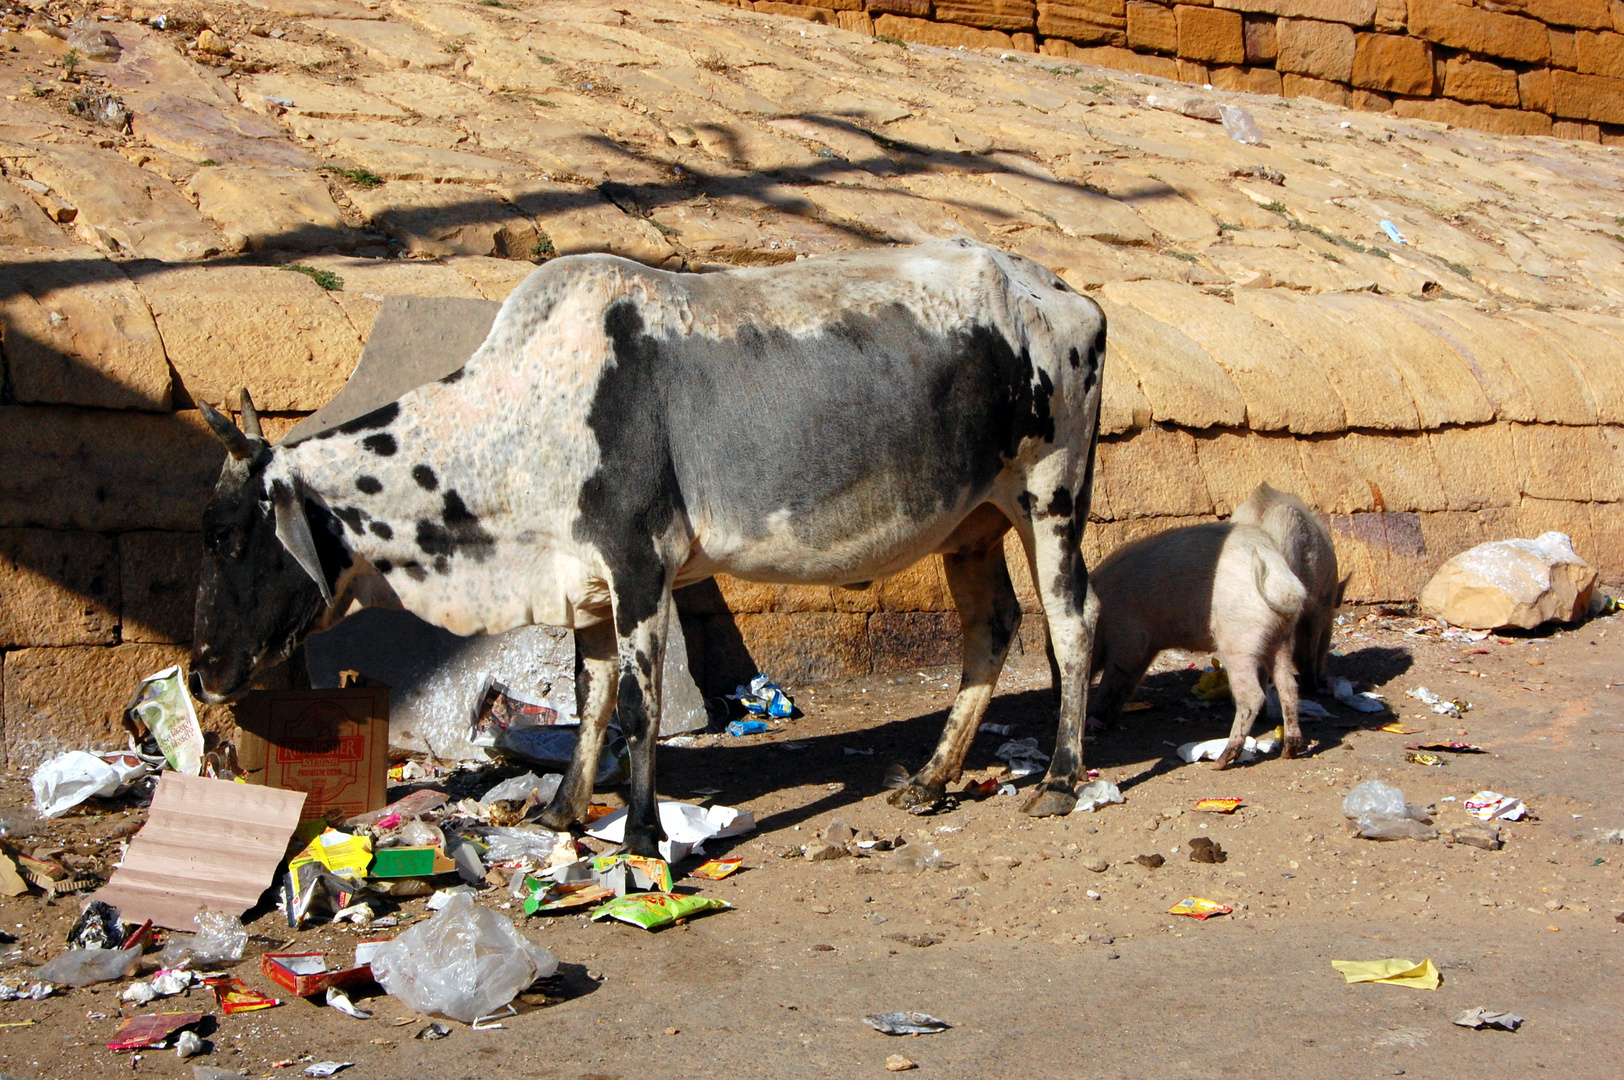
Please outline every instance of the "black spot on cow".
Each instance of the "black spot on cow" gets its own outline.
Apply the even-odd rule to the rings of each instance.
[[[414,560],[403,564],[402,568],[407,575],[414,581],[421,582],[427,578],[427,572],[423,566],[418,562]]]
[[[458,369],[441,378],[439,382],[446,385],[454,384],[462,379],[465,374],[465,368],[458,368]]]
[[[432,491],[438,487],[438,478],[433,469],[425,464],[418,464],[412,468],[411,473],[412,477],[421,488]]]
[[[365,531],[364,524],[369,515],[357,507],[334,507],[331,511],[333,515],[343,522],[353,532],[358,535],[362,535]]]
[[[1035,497],[1029,492],[1024,491],[1016,497],[1016,501],[1025,516],[1029,520],[1032,518],[1035,505]]]
[[[1073,500],[1071,492],[1063,487],[1055,488],[1049,504],[1045,509],[1046,515],[1064,518],[1069,518],[1073,511]]]
[[[435,572],[441,575],[445,575],[449,573],[450,565],[449,560],[445,555],[435,556],[433,563],[433,568]]]
[[[1077,347],[1073,346],[1069,349],[1068,356],[1069,365],[1074,369],[1080,366],[1081,362],[1081,355],[1080,351]]]
[[[370,531],[380,539],[389,540],[393,538],[393,532],[392,528],[388,523],[381,521],[372,521],[369,526]]]
[[[494,536],[481,527],[478,516],[468,510],[458,491],[450,490],[444,494],[441,520],[422,519],[417,522],[416,537],[418,546],[425,554],[451,557],[460,553],[469,555],[481,563],[491,554],[495,544]]]
[[[394,569],[393,563],[388,558],[380,558],[373,561],[373,567],[381,574],[386,575],[392,572]]]
[[[364,438],[361,443],[364,448],[380,456],[388,457],[394,455],[399,448],[395,437],[387,433],[379,433]]]
[[[379,429],[386,427],[398,418],[400,411],[399,402],[392,402],[338,426],[336,432],[343,434],[356,434],[362,431]]]
[[[369,495],[378,494],[382,489],[381,481],[376,477],[369,475],[363,475],[358,477],[355,483],[356,488],[363,493]]]

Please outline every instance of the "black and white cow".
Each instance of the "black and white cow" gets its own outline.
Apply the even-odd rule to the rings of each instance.
[[[543,821],[562,827],[583,814],[608,718],[617,704],[632,754],[628,849],[652,855],[658,838],[653,761],[664,639],[673,588],[723,572],[754,582],[848,585],[884,577],[940,551],[965,633],[963,680],[935,755],[892,799],[904,806],[936,801],[961,769],[1020,617],[1001,542],[1012,523],[1024,544],[1044,610],[1062,691],[1059,739],[1048,775],[1024,809],[1035,816],[1069,812],[1080,767],[1090,641],[1080,540],[1089,507],[1106,328],[1101,309],[1034,262],[962,239],[703,275],[662,272],[611,256],[560,257],[531,274],[503,305],[487,339],[462,369],[350,423],[291,445],[269,446],[244,395],[246,435],[211,408],[206,415],[231,452],[203,524],[207,551],[197,607],[194,687],[212,703],[230,699],[355,597],[393,602],[461,635],[541,623],[575,628],[583,663],[580,749]]]

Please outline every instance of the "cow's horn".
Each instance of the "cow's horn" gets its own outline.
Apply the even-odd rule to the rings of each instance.
[[[240,396],[240,402],[243,421],[243,428],[248,436],[264,440],[260,419],[247,387],[241,389]]]
[[[239,460],[249,460],[254,457],[255,449],[249,438],[226,416],[205,402],[200,400],[199,405],[205,419],[218,438],[222,441],[233,458]]]
[[[301,494],[296,487],[279,480],[272,483],[272,499],[274,507],[277,537],[293,557],[317,584],[326,603],[332,604],[332,592],[321,564],[303,507]]]

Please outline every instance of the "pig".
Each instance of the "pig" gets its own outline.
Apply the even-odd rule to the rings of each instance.
[[[1232,515],[1231,522],[1258,526],[1268,533],[1307,592],[1294,641],[1294,661],[1309,693],[1328,691],[1327,668],[1333,622],[1349,579],[1338,579],[1338,564],[1331,537],[1321,517],[1298,498],[1262,483]]]
[[[1299,724],[1299,699],[1292,653],[1293,636],[1308,593],[1267,531],[1257,526],[1228,522],[1197,525],[1168,531],[1127,545],[1102,562],[1091,576],[1091,599],[1097,621],[1092,660],[1102,679],[1088,711],[1103,723],[1112,723],[1159,651],[1170,648],[1215,652],[1228,671],[1236,711],[1228,743],[1214,767],[1222,770],[1234,762],[1266,700],[1261,676],[1266,672],[1277,687],[1284,717],[1284,757],[1296,756],[1304,746]]]

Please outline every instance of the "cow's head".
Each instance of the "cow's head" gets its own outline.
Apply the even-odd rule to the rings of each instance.
[[[204,558],[195,612],[192,687],[194,694],[213,704],[241,696],[255,675],[285,659],[332,603],[335,585],[351,558],[339,539],[337,521],[315,501],[306,499],[296,477],[273,476],[276,453],[264,437],[253,404],[246,390],[242,393],[243,431],[225,415],[202,403],[204,417],[229,451],[215,490],[203,516]]]

